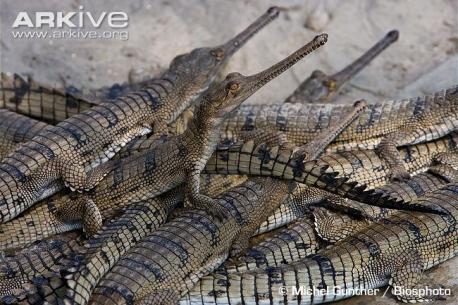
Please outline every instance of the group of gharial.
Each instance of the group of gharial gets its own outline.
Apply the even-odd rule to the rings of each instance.
[[[425,271],[455,256],[458,250],[457,218],[458,214],[458,86],[425,96],[398,100],[331,104],[337,98],[346,99],[339,89],[398,38],[398,31],[391,31],[357,60],[332,76],[316,70],[281,104],[242,105],[252,94],[327,42],[327,34],[319,35],[284,59],[261,72],[248,76],[233,72],[222,78],[220,72],[230,58],[259,31],[279,15],[281,9],[272,7],[239,34],[218,47],[200,48],[174,58],[167,70],[159,77],[92,91],[81,91],[74,87],[50,88],[19,76],[2,74],[1,84],[0,243],[0,304],[164,304],[314,304],[330,302],[371,291],[391,289],[386,297],[406,302],[433,301],[449,297],[450,289],[424,277]]]

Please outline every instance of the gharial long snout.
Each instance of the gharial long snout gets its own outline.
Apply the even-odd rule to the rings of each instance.
[[[236,52],[251,38],[258,32],[272,21],[278,17],[280,9],[274,6],[269,8],[266,13],[265,13],[257,19],[250,25],[236,36],[228,41],[222,45],[218,47],[223,53],[224,58],[228,58]]]
[[[340,88],[344,84],[351,79],[360,71],[365,67],[375,58],[383,51],[387,48],[393,43],[398,40],[399,34],[398,30],[393,30],[389,32],[379,41],[360,57],[352,63],[340,71],[331,76],[331,78],[335,83],[335,88]]]
[[[304,57],[317,49],[323,45],[327,42],[328,35],[325,33],[317,36],[311,41],[284,59],[267,69],[263,71],[253,75],[246,77],[246,84],[244,87],[248,90],[253,93],[291,67]]]
[[[234,79],[240,87],[240,89],[237,93],[237,98],[233,100],[233,102],[220,111],[220,115],[227,115],[240,105],[244,101],[262,87],[269,82],[287,70],[295,64],[301,59],[326,43],[328,35],[326,34],[322,34],[317,36],[311,41],[287,57],[281,61],[261,72],[250,76],[246,76],[236,73],[229,74],[228,77]]]

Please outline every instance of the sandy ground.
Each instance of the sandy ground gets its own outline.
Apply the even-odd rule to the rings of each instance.
[[[328,44],[264,88],[246,102],[253,103],[266,103],[281,102],[303,80],[316,68],[331,74],[344,67],[392,29],[400,30],[400,39],[348,84],[339,98],[339,102],[350,102],[357,98],[365,98],[369,101],[415,96],[450,86],[458,82],[458,0],[431,1],[427,0],[385,1],[315,1],[286,0],[276,1],[199,1],[195,0],[159,1],[63,1],[59,0],[29,1],[0,0],[0,45],[0,70],[32,75],[38,81],[52,85],[71,84],[81,88],[93,88],[125,81],[131,69],[144,70],[154,75],[166,67],[173,57],[197,47],[217,45],[232,37],[273,4],[283,7],[284,11],[280,18],[250,41],[229,63],[227,72],[236,71],[246,74],[255,73],[284,57],[320,32],[326,32],[330,35]],[[103,11],[124,11],[129,15],[128,40],[104,39],[16,39],[12,37],[12,23],[18,11],[78,11],[80,5],[94,14]],[[453,259],[429,272],[435,281],[452,288],[458,294],[458,259]],[[392,297],[361,297],[347,300],[338,304],[393,304]],[[456,304],[455,296],[437,304]]]

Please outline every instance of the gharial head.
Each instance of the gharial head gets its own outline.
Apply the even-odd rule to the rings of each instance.
[[[228,59],[236,52],[252,37],[259,31],[267,25],[279,15],[279,7],[270,7],[267,11],[244,30],[236,36],[220,46],[211,48],[210,47],[198,48],[188,53],[180,55],[174,58],[169,69],[170,73],[177,76],[187,77],[197,85],[204,87],[211,82]]]
[[[331,102],[335,95],[341,88],[385,49],[398,39],[400,33],[396,30],[392,30],[360,57],[340,71],[332,75],[328,75],[320,70],[316,70],[296,89],[292,95],[287,98],[286,102],[293,103],[301,102],[302,103],[322,103]]]
[[[222,118],[239,106],[244,101],[266,84],[287,70],[301,59],[327,42],[327,34],[322,34],[317,36],[310,42],[299,49],[281,61],[267,69],[254,75],[244,76],[239,73],[229,73],[224,80],[218,83],[213,83],[205,94],[202,100],[198,111],[205,111],[214,117]]]

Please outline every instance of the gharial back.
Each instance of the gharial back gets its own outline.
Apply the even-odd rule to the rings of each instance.
[[[372,149],[379,143],[381,137],[395,130],[411,119],[434,111],[437,118],[451,118],[456,122],[458,107],[458,86],[449,89],[440,91],[433,94],[420,97],[386,101],[369,104],[365,111],[346,129],[336,139],[327,149],[328,152],[332,151],[355,148]],[[221,131],[221,137],[226,138],[239,137],[243,132],[261,129],[280,131],[286,133],[288,140],[297,145],[301,145],[311,140],[323,129],[329,127],[341,117],[352,110],[351,105],[339,104],[286,104],[258,105],[243,105],[224,122]]]

